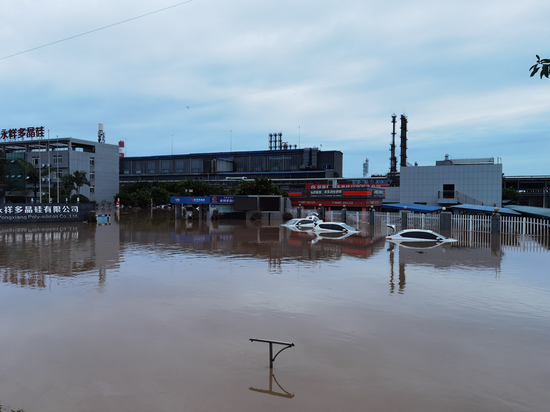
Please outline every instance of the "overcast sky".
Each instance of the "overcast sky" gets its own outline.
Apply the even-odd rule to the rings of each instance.
[[[370,159],[369,173],[388,173],[393,113],[408,116],[408,162],[431,166],[448,154],[453,158],[501,157],[505,175],[550,175],[550,79],[529,78],[529,67],[535,63],[535,54],[550,58],[548,36],[549,0],[411,0],[407,1],[339,0],[198,0],[19,55],[5,57],[178,4],[179,0],[106,0],[84,1],[52,0],[3,0],[1,4],[0,45],[0,129],[43,126],[54,136],[96,140],[99,121],[104,123],[107,144],[125,140],[127,156],[178,154],[219,151],[268,150],[268,133],[281,132],[289,144],[344,152],[344,177],[361,177],[363,160]]]

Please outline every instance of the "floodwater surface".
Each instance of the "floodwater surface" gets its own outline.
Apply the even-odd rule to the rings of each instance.
[[[550,283],[548,239],[452,233],[460,242],[417,249],[391,245],[375,230],[343,238],[318,236],[281,227],[275,223],[257,226],[246,222],[209,223],[176,221],[170,212],[123,213],[104,226],[81,224],[51,225],[0,225],[0,316],[1,344],[0,367],[0,405],[31,412],[130,411],[383,411],[544,411],[550,409]],[[269,367],[269,344],[249,341],[252,337],[295,343],[276,357],[272,371]],[[274,345],[274,354],[283,347]]]

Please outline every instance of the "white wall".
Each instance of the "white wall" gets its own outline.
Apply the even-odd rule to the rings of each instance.
[[[439,205],[438,192],[442,192],[444,184],[454,184],[454,190],[476,199],[485,205],[501,207],[502,195],[502,164],[492,164],[488,165],[466,165],[430,166],[402,167],[400,173],[400,203],[424,203],[435,206]]]

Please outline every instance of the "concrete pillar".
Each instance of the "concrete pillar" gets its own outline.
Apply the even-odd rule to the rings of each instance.
[[[369,225],[374,225],[375,223],[375,212],[373,208],[372,207],[369,211]]]
[[[501,216],[498,212],[497,214],[498,208],[495,207],[495,211],[491,216],[491,233],[500,233],[500,218]]]
[[[324,221],[325,219],[325,208],[321,205],[319,205],[318,210],[319,218]]]
[[[401,225],[402,229],[407,229],[408,225],[408,212],[407,210],[403,210],[402,212],[401,210]]]
[[[447,211],[445,211],[440,213],[440,230],[444,231],[445,230],[451,230],[452,226],[452,213]]]

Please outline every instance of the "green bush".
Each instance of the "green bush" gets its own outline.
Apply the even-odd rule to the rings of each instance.
[[[250,218],[251,221],[262,221],[263,215],[260,211],[257,211],[252,214]]]
[[[283,217],[283,220],[286,221],[291,220],[293,217],[291,213],[289,212],[285,212],[282,217]]]

